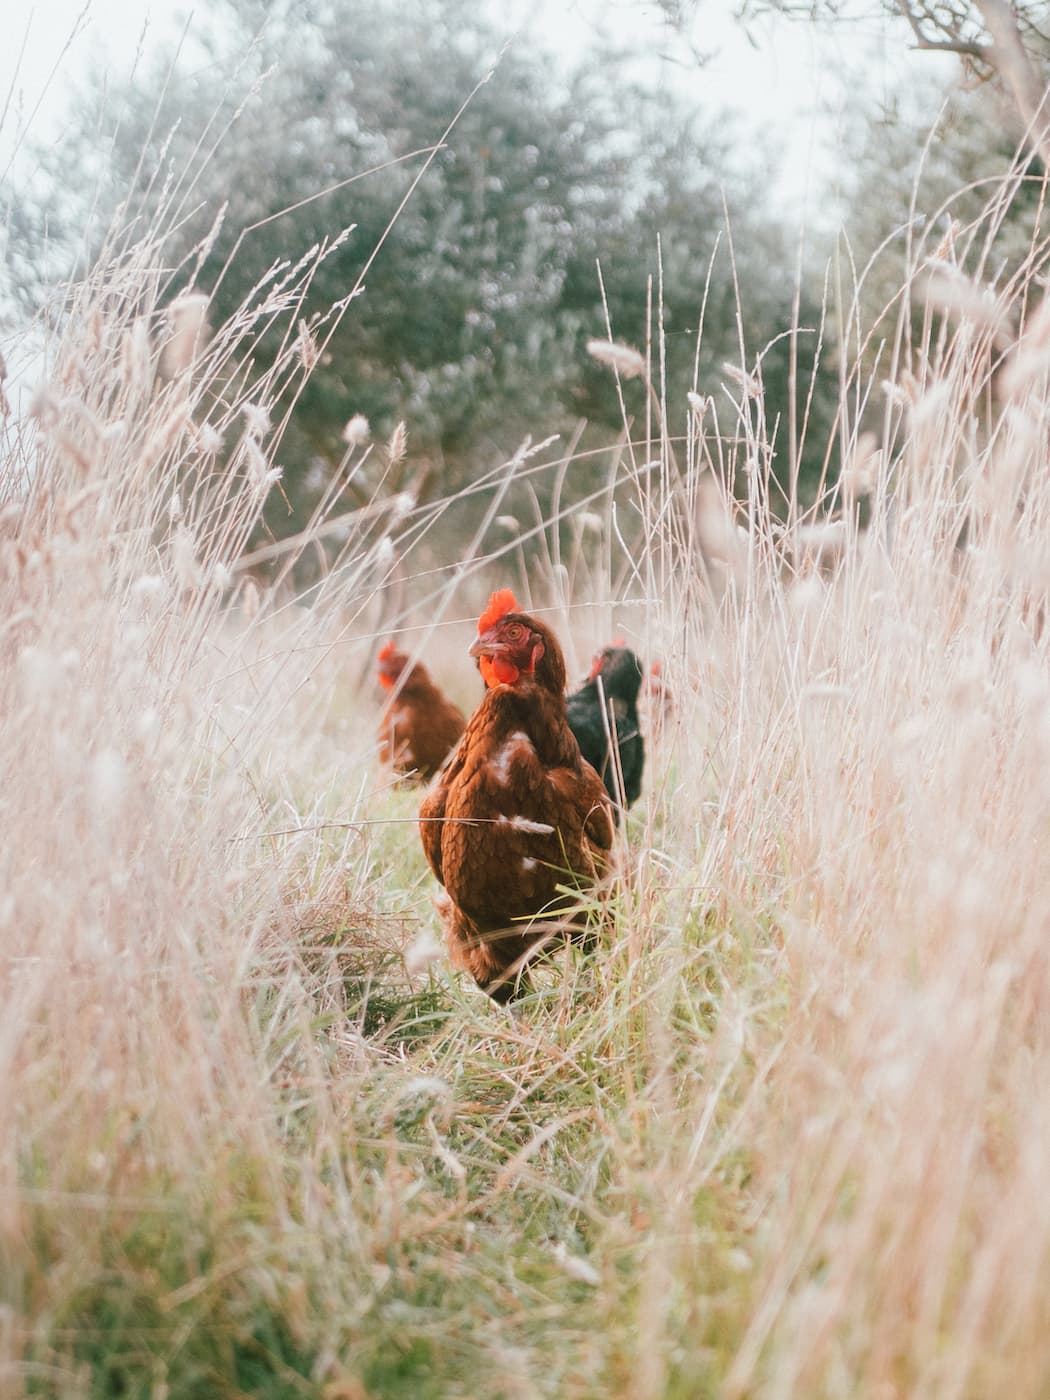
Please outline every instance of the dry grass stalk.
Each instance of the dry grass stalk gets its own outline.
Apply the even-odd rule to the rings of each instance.
[[[149,240],[101,267],[74,296],[34,424],[33,470],[0,514],[2,764],[8,821],[0,858],[0,1301],[0,1374],[83,1394],[102,1376],[163,1390],[200,1376],[349,1395],[440,1383],[448,1393],[1041,1396],[1050,1370],[1045,1283],[1050,1224],[1044,1180],[1050,1067],[1050,881],[1046,873],[1050,699],[1047,548],[1046,375],[1026,369],[1001,389],[975,326],[950,325],[938,345],[918,345],[885,441],[860,437],[842,489],[851,500],[874,480],[866,527],[832,521],[833,492],[783,526],[768,505],[769,444],[756,400],[730,440],[694,420],[683,472],[668,448],[571,508],[577,552],[562,559],[557,519],[528,527],[505,509],[508,482],[568,465],[531,445],[467,490],[485,496],[476,533],[437,576],[412,553],[446,506],[387,496],[248,554],[272,473],[268,410],[303,349],[289,332],[287,362],[216,406],[208,384],[251,362],[254,304],[214,332],[176,384],[153,378],[159,249]],[[581,653],[608,636],[614,605],[659,660],[675,714],[652,749],[645,801],[628,826],[621,884],[597,956],[556,963],[543,995],[510,1019],[448,978],[412,828],[414,803],[374,785],[371,712],[346,679],[381,635],[404,632],[468,704],[477,682],[461,665],[484,549],[503,573],[538,538],[548,546],[550,586]],[[325,559],[319,581],[297,598],[291,570],[307,550]],[[834,570],[811,567],[828,525],[837,528]],[[621,548],[627,497],[649,532]],[[640,375],[640,356],[614,344],[603,362]],[[294,317],[307,286],[272,287]],[[1039,311],[1013,354],[1042,346]],[[872,465],[884,441],[894,481]]]

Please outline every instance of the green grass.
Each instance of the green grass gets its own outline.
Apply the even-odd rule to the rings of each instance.
[[[651,948],[640,973],[648,990],[623,1009],[615,929],[594,955],[572,954],[547,976],[548,991],[513,1016],[439,968],[412,990],[391,956],[370,966],[362,925],[332,928],[302,956],[315,978],[296,1045],[279,1036],[267,1042],[288,1080],[282,1095],[279,1180],[230,1142],[208,1163],[189,1198],[162,1172],[137,1167],[135,1193],[160,1207],[76,1209],[64,1198],[34,1208],[31,1238],[19,1256],[20,1294],[4,1301],[37,1313],[24,1363],[28,1393],[98,1396],[321,1395],[334,1374],[381,1396],[597,1395],[632,1388],[639,1361],[628,1340],[655,1307],[660,1311],[662,1394],[715,1394],[719,1347],[739,1313],[741,1272],[731,1256],[747,1206],[747,1172],[738,1158],[682,1200],[667,1200],[668,1140],[684,1132],[704,1071],[703,1048],[717,1030],[704,922],[687,926],[673,956],[692,970],[686,979]],[[384,883],[384,904],[417,908],[420,857],[384,832],[372,853],[408,877],[408,889]],[[357,1239],[313,1225],[301,1201],[308,1180],[312,1192],[344,1193]],[[351,1024],[367,1044],[367,1064],[342,1084],[340,1041]],[[275,997],[268,979],[247,1005],[265,1038]],[[327,1127],[306,1081],[321,1073]],[[402,810],[418,796],[383,797],[376,810]],[[341,980],[345,1014],[331,1014],[333,975]],[[37,1162],[34,1194],[48,1195],[46,1162]],[[676,1275],[668,1297],[652,1276],[656,1268]]]

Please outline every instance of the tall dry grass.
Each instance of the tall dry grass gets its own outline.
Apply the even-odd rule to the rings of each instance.
[[[859,329],[825,496],[779,509],[759,366],[667,405],[651,355],[629,363],[650,385],[647,424],[610,456],[609,486],[580,507],[561,504],[572,453],[528,448],[472,488],[486,499],[481,526],[445,571],[417,568],[413,551],[445,509],[391,496],[340,518],[335,488],[303,537],[254,549],[278,580],[261,584],[244,560],[279,468],[271,405],[311,360],[298,315],[318,251],[273,275],[228,326],[205,329],[205,306],[164,274],[164,237],[117,241],[63,310],[31,425],[9,429],[0,527],[4,841],[0,853],[0,1375],[5,1393],[22,1394],[1037,1396],[1048,1386],[1046,1153],[1047,997],[1050,674],[1046,650],[1049,335],[1040,241],[1011,281],[992,285],[978,248],[1003,203],[937,255],[916,244],[883,362]],[[627,830],[613,922],[599,957],[556,961],[543,992],[511,1018],[453,979],[432,945],[437,926],[406,796],[375,774],[370,703],[355,685],[377,633],[403,632],[466,697],[462,641],[486,571],[517,568],[580,655],[613,621],[662,666],[674,705],[652,736],[646,798]],[[500,512],[510,481],[547,471],[569,536],[541,520],[531,538]],[[253,381],[252,338],[283,317],[286,352],[269,375]],[[294,564],[321,542],[330,546],[323,575],[297,597]]]
[[[1002,196],[949,247],[918,246],[900,300],[880,437],[857,433],[856,410],[873,392],[859,365],[842,393],[842,479],[811,519],[783,531],[751,500],[746,560],[712,636],[708,733],[717,732],[717,817],[707,829],[703,862],[715,909],[776,930],[770,945],[783,1009],[764,1035],[743,1010],[740,1035],[769,1074],[753,1082],[746,1135],[755,1151],[757,1278],[725,1382],[727,1394],[1041,1394],[1047,1383],[1045,1285],[1050,1237],[1036,1182],[1047,1125],[1036,1085],[1047,1051],[1047,884],[1042,858],[1050,814],[1050,674],[1047,669],[1048,315],[1040,274],[1047,253],[1037,231],[1024,266],[997,284],[986,274]]]

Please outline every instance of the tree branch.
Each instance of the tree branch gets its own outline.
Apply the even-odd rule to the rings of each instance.
[[[1016,9],[1006,0],[974,0],[992,41],[989,58],[1011,93],[1020,114],[1026,125],[1031,143],[1045,164],[1050,167],[1050,114],[1047,107],[1047,90],[1035,69],[1021,37]]]
[[[896,0],[897,9],[910,26],[915,40],[915,48],[923,51],[948,52],[987,63],[991,63],[990,46],[975,40],[967,40],[958,36],[937,40],[929,38],[922,30],[921,22],[912,9],[909,0]]]

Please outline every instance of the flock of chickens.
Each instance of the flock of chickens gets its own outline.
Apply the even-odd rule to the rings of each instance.
[[[438,690],[424,666],[389,643],[379,652],[379,681],[390,694],[379,725],[379,758],[398,772],[432,782],[418,809],[424,855],[442,888],[437,900],[453,965],[471,973],[480,987],[496,1000],[504,1003],[528,988],[527,963],[556,936],[585,937],[587,893],[599,891],[610,866],[610,854],[620,811],[639,796],[645,752],[636,709],[644,671],[634,652],[616,643],[598,653],[584,685],[566,697],[566,669],[560,645],[549,626],[519,609],[511,589],[494,592],[479,620],[477,636],[470,649],[487,690],[470,720]]]

